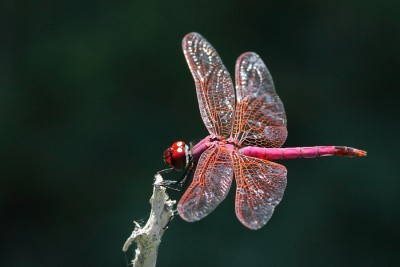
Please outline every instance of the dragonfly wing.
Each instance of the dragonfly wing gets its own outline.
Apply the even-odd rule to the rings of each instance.
[[[233,166],[231,157],[229,152],[224,146],[212,146],[202,154],[200,158],[191,184],[184,194],[178,204],[178,211],[180,216],[185,220],[191,222],[200,220],[212,212],[226,196],[231,186],[233,175]]]
[[[184,54],[195,82],[198,100],[201,116],[206,127],[211,135],[215,135],[227,138],[230,134],[232,123],[232,119],[235,103],[235,97],[233,84],[230,75],[226,69],[216,51],[206,39],[197,33],[190,33],[184,37],[182,44]]]
[[[235,211],[238,218],[242,224],[251,229],[255,230],[260,228],[266,224],[271,217],[275,207],[282,199],[287,182],[286,177],[287,172],[285,167],[279,164],[272,162],[234,153],[234,168],[236,184],[237,184],[235,202]]]
[[[241,55],[237,60],[235,73],[236,77],[236,95],[237,101],[235,122],[234,129],[234,137],[244,146],[252,145],[266,147],[280,147],[285,141],[287,136],[286,121],[286,117],[283,104],[275,90],[272,78],[267,68],[261,58],[256,53],[248,52]]]

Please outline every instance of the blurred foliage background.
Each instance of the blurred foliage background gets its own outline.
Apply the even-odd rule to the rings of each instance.
[[[142,0],[98,1],[4,1],[0,2],[0,160],[0,266],[126,266],[122,245],[133,229],[132,220],[147,220],[154,172],[167,167],[162,160],[162,151],[177,139],[199,140],[208,134],[199,115],[194,84],[181,50],[181,40],[187,32],[198,31],[214,45],[232,74],[236,58],[245,51],[255,51],[263,58],[272,73],[277,90],[286,107],[289,134],[286,146],[345,145],[368,150],[368,157],[360,159],[332,158],[287,161],[283,163],[288,169],[288,186],[283,200],[269,223],[261,230],[251,231],[242,226],[235,217],[233,191],[214,213],[198,223],[186,223],[176,216],[165,235],[159,251],[158,266],[393,266],[398,260],[400,233],[399,119],[400,1],[297,1],[293,0],[269,1],[146,1]]]

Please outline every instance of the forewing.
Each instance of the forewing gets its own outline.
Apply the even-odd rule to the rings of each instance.
[[[226,69],[216,51],[206,39],[197,33],[190,33],[184,37],[182,44],[184,54],[195,82],[197,95],[201,116],[206,127],[211,135],[215,135],[227,138],[230,134],[232,126],[232,119],[235,103],[235,97],[233,84],[230,75]]]
[[[286,121],[286,117],[283,104],[275,90],[272,78],[267,68],[261,58],[256,53],[248,52],[241,55],[237,60],[235,73],[236,77],[236,95],[237,101],[235,121],[233,132],[234,132],[234,137],[241,144],[245,146],[251,145],[265,147],[280,147],[285,141],[287,136]]]
[[[247,227],[254,230],[258,229],[265,225],[271,217],[275,207],[282,199],[287,182],[286,179],[287,172],[285,167],[276,163],[234,153],[234,168],[236,184],[235,210],[238,220]]]
[[[214,146],[203,152],[200,158],[191,184],[184,194],[178,204],[178,211],[180,216],[185,220],[191,222],[199,220],[211,213],[226,196],[231,186],[233,175],[233,166],[231,157],[227,149],[222,146]]]

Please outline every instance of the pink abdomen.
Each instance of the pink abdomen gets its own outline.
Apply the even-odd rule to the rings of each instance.
[[[366,156],[366,152],[364,151],[349,147],[341,146],[325,146],[305,147],[283,148],[265,148],[248,146],[240,149],[239,152],[247,156],[270,160],[279,159],[307,158],[312,158],[326,156],[345,156],[349,157],[362,156]]]

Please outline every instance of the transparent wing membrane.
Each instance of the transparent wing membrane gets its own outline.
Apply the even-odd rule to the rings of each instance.
[[[182,44],[185,57],[190,69],[195,82],[198,100],[201,116],[206,127],[211,135],[227,138],[230,134],[232,126],[232,120],[235,103],[235,97],[233,84],[230,75],[226,69],[216,51],[206,39],[197,33],[190,33],[184,37]]]
[[[272,216],[275,206],[278,205],[282,198],[287,184],[286,177],[287,172],[285,167],[279,164],[272,162],[242,155],[234,153],[234,168],[236,184],[235,211],[238,218],[242,224],[251,229],[255,230],[260,228],[265,225]]]
[[[199,220],[211,213],[226,196],[230,188],[233,176],[233,171],[232,160],[228,150],[222,146],[214,146],[203,152],[200,158],[191,184],[181,199],[178,204],[178,211],[180,216],[185,220],[191,222]]]
[[[282,102],[276,93],[271,75],[264,63],[256,53],[248,52],[243,54],[237,59],[235,72],[236,80],[236,93],[231,78],[216,51],[206,39],[197,33],[190,33],[184,37],[182,45],[185,56],[196,85],[196,90],[200,111],[203,121],[211,136],[210,141],[211,146],[203,152],[199,159],[192,183],[186,191],[178,204],[178,212],[183,219],[191,222],[199,220],[211,213],[227,195],[234,175],[237,183],[235,203],[235,209],[238,219],[247,227],[251,229],[258,229],[267,223],[273,213],[275,206],[281,201],[286,185],[286,168],[281,165],[268,161],[239,154],[238,148],[242,146],[279,147],[285,142],[287,135],[285,111]]]
[[[237,100],[236,113],[233,130],[233,136],[241,145],[245,146],[280,147],[285,141],[287,136],[286,121],[286,117],[283,104],[278,95],[276,94],[272,78],[267,68],[264,63],[258,55],[252,52],[248,52],[241,55],[237,60],[235,73],[236,77],[236,96]]]

